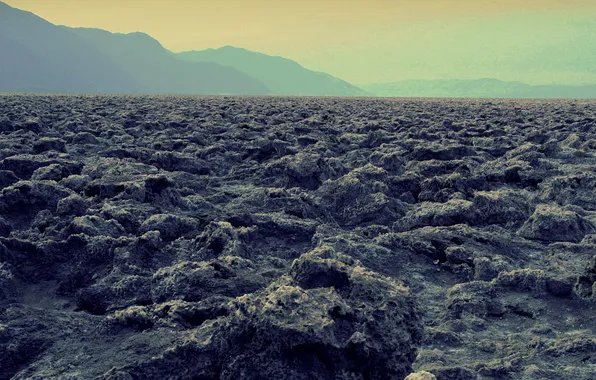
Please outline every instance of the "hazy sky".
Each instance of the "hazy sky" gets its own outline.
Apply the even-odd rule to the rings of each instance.
[[[463,78],[492,77],[536,83],[564,82],[569,83],[596,83],[596,0],[276,0],[2,0],[12,6],[30,11],[56,24],[102,28],[114,32],[144,31],[157,39],[171,51],[196,50],[232,45],[273,55],[280,55],[296,60],[308,68],[323,71],[355,83],[384,82],[412,78]]]

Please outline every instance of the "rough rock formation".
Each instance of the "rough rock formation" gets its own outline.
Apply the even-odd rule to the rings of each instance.
[[[596,109],[591,101],[397,100],[310,98],[44,96],[0,95],[0,379],[51,378],[104,379],[420,379],[593,379],[596,368]]]

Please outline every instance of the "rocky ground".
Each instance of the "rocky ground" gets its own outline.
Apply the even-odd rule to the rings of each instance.
[[[0,379],[336,379],[353,380],[410,379],[595,379],[596,353],[596,103],[587,101],[374,100],[370,99],[33,96],[0,96]]]

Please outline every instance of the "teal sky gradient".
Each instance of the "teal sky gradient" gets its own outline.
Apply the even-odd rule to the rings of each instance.
[[[296,60],[310,69],[326,72],[356,84],[394,81],[413,78],[435,79],[459,78],[466,79],[487,77],[536,83],[596,84],[596,0],[305,0],[299,1],[259,0],[5,0],[9,5],[32,12],[56,24],[102,28],[115,32],[144,31],[173,51],[196,50],[231,45]]]

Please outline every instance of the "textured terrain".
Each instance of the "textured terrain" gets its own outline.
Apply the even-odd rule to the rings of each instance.
[[[0,379],[341,379],[348,380],[415,379],[594,379],[596,359],[596,103],[587,101],[393,100],[310,98],[23,96],[0,96]]]

